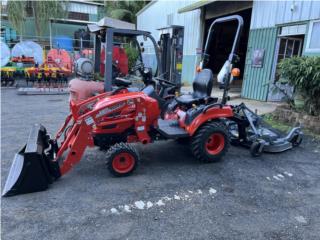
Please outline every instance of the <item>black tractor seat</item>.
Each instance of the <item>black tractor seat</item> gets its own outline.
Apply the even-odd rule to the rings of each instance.
[[[218,98],[214,98],[210,96],[213,86],[213,75],[211,70],[209,69],[203,69],[202,71],[197,74],[193,83],[193,93],[188,94],[184,94],[178,97],[176,97],[176,101],[180,104],[183,105],[190,106],[193,104],[199,104],[207,102],[208,103],[212,103],[217,102]]]

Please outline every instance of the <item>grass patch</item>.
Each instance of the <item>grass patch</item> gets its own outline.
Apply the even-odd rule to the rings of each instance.
[[[262,116],[264,121],[268,124],[274,128],[279,130],[283,132],[289,132],[294,126],[284,123],[274,119],[272,114],[266,114]],[[320,134],[316,134],[310,130],[305,128],[302,128],[304,134],[310,135],[318,140],[320,140]]]

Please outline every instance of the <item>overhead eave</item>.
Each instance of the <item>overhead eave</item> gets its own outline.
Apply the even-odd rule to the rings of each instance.
[[[215,0],[201,0],[199,1],[198,1],[182,8],[178,10],[178,13],[183,13],[195,10],[203,7],[211,3],[217,1]]]
[[[65,19],[61,18],[50,18],[50,22],[59,23],[66,24],[77,25],[81,25],[94,24],[95,22],[80,20]]]

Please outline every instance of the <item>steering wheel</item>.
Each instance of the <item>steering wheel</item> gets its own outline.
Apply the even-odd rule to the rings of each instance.
[[[131,68],[130,71],[130,72],[134,72],[133,73],[137,71],[138,69],[140,73],[143,72],[144,68],[144,66],[143,62],[141,62]]]
[[[175,86],[176,86],[176,84],[169,81],[161,78],[160,77],[156,77],[153,79],[155,79],[162,85],[164,82],[166,85]]]

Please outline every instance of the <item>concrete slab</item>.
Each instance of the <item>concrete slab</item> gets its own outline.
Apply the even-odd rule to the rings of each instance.
[[[256,110],[259,115],[265,114],[273,112],[276,108],[278,106],[283,103],[273,102],[268,102],[253,100],[249,99],[241,98],[241,89],[239,88],[231,88],[229,92],[230,101],[228,103],[233,105],[237,105],[243,102],[251,109],[254,111]],[[211,97],[212,96],[218,97],[221,100],[224,91],[216,87],[214,87],[211,93]],[[181,90],[182,93],[190,93],[193,91],[192,87],[188,86],[186,87],[182,87]]]
[[[241,98],[236,98],[231,100],[227,103],[234,105],[237,105],[243,102],[248,108],[252,110],[257,112],[260,116],[261,115],[273,112],[276,108],[278,106],[282,104],[282,103],[269,102],[265,102],[261,101],[247,99]]]
[[[239,88],[234,88],[236,89],[231,89],[229,92],[230,99],[240,98],[241,96],[241,89]],[[219,89],[218,87],[214,87],[211,93],[211,96],[218,97],[220,99],[222,98],[223,94],[223,90]],[[193,88],[190,86],[183,86],[185,87],[181,87],[181,93],[189,93],[193,92]]]

